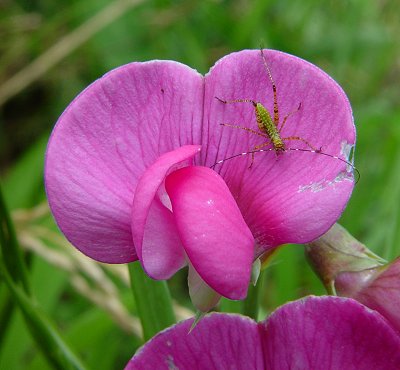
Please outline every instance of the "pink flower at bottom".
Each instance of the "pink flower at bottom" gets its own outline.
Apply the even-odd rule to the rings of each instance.
[[[226,314],[211,314],[202,319],[193,331],[188,333],[193,320],[187,320],[161,332],[141,348],[126,366],[125,370],[169,370],[173,369],[188,370],[307,370],[398,370],[400,366],[400,336],[380,314],[351,299],[335,297],[309,297],[283,305],[264,321],[258,324],[245,316]]]
[[[166,279],[186,264],[190,269],[191,291],[203,291],[205,286],[228,298],[243,299],[246,295],[253,260],[264,252],[284,243],[306,243],[323,234],[340,216],[352,192],[354,181],[350,168],[342,161],[315,153],[288,151],[278,156],[272,151],[256,154],[253,166],[249,170],[250,156],[238,157],[209,169],[217,161],[265,143],[267,139],[244,130],[220,126],[224,123],[257,129],[253,105],[249,103],[225,104],[214,97],[228,100],[246,98],[260,102],[273,113],[273,89],[259,50],[245,50],[223,57],[205,77],[185,65],[170,61],[156,61],[129,64],[111,71],[84,90],[67,108],[57,122],[47,146],[45,180],[49,204],[59,227],[73,245],[89,257],[108,263],[126,263],[139,260],[147,274],[156,279]],[[343,91],[329,76],[312,64],[293,56],[278,51],[266,50],[265,54],[276,84],[281,126],[287,115],[300,106],[299,110],[288,116],[280,134],[283,138],[300,137],[324,152],[347,160],[355,143],[355,132],[350,105]],[[310,149],[302,140],[287,140],[287,148]]]

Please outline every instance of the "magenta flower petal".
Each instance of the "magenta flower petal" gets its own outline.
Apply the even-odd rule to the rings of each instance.
[[[214,313],[206,317],[199,322],[193,331],[188,334],[193,320],[188,320],[178,324],[160,333],[146,344],[132,359],[124,369],[129,370],[156,370],[178,369],[182,370],[199,369],[229,369],[246,370],[255,369],[260,370],[264,369],[259,335],[257,329],[257,324],[249,318],[237,315],[218,314]]]
[[[393,370],[400,368],[400,338],[387,321],[378,313],[369,309],[352,299],[333,297],[310,297],[284,305],[274,312],[265,323],[260,324],[262,331],[265,368],[275,370],[304,369],[323,370],[327,369],[368,370],[372,369]]]
[[[73,101],[60,118],[53,132],[47,149],[45,177],[47,194],[52,211],[60,228],[69,240],[85,254],[97,260],[112,263],[130,262],[137,259],[131,236],[131,209],[134,191],[140,176],[160,155],[186,144],[200,144],[203,92],[203,77],[190,68],[175,62],[165,61],[155,61],[146,63],[132,63],[114,70],[92,84]]]
[[[173,369],[188,370],[192,369],[285,370],[297,369],[302,370],[343,370],[398,370],[400,366],[400,336],[380,314],[367,308],[356,301],[347,298],[329,297],[307,297],[307,298],[287,304],[278,309],[264,322],[258,324],[240,315],[214,314],[208,315],[200,321],[193,331],[189,332],[193,320],[187,320],[172,327],[159,334],[142,347],[125,368],[129,370],[144,369]]]
[[[145,272],[154,279],[168,279],[186,264],[185,254],[171,211],[158,199],[154,199],[148,211],[145,226],[143,230],[143,241],[137,244],[141,249],[140,261]],[[139,233],[132,232],[134,237]]]
[[[191,263],[197,272],[208,285],[220,294],[231,299],[243,299],[246,295],[251,273],[251,267],[254,256],[254,239],[241,214],[233,197],[222,178],[214,171],[206,167],[185,167],[170,174],[167,178],[165,184],[167,192],[170,197],[174,216],[181,240]]]
[[[168,173],[192,159],[192,157],[200,151],[200,146],[190,146],[188,145],[164,154],[158,158],[156,162],[148,168],[140,179],[136,188],[132,209],[132,235],[137,254],[147,274],[152,277],[158,279],[165,279],[170,277],[185,264],[185,256],[172,213],[167,207],[170,207],[169,200],[163,187],[164,181]]]
[[[290,151],[278,156],[273,151],[256,154],[252,168],[248,169],[251,159],[250,155],[236,158],[216,166],[232,192],[246,221],[262,250],[288,242],[303,243],[312,240],[326,232],[340,215],[350,196],[354,183],[349,166],[339,160],[315,153]],[[355,142],[355,131],[350,104],[341,88],[329,76],[312,64],[293,56],[278,51],[266,50],[265,54],[277,87],[280,121],[289,113],[295,111],[301,102],[301,108],[289,117],[281,133],[282,137],[300,136],[316,148],[346,160]],[[273,113],[273,95],[271,83],[258,50],[246,50],[231,54],[218,61],[206,77],[206,84],[204,113],[206,126],[203,132],[203,142],[210,143],[202,152],[203,163],[210,165],[221,159],[249,150],[268,141],[264,138],[240,129],[217,126],[222,123],[244,126],[257,131],[253,105],[249,103],[223,104],[214,97],[228,100],[248,98],[261,102]],[[306,144],[297,140],[286,140],[286,147],[310,149]]]
[[[359,273],[345,272],[338,275],[337,282],[340,288],[353,284],[359,288],[359,292],[353,292],[352,298],[375,310],[387,318],[390,323],[400,332],[400,258],[397,259],[385,266],[380,267],[373,270],[373,274],[366,279],[364,286],[357,281],[353,281],[353,278],[357,278]],[[368,269],[364,272],[368,273]]]

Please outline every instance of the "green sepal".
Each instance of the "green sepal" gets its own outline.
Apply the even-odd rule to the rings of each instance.
[[[200,321],[207,313],[208,312],[202,312],[204,311],[197,310],[194,320],[190,328],[189,333],[190,334],[195,328]]]

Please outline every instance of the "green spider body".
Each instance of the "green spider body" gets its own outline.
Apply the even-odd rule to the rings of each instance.
[[[260,131],[266,134],[270,140],[272,145],[274,149],[277,153],[285,151],[285,145],[281,137],[277,127],[273,121],[269,112],[262,104],[258,102],[253,103],[255,109],[256,119]]]

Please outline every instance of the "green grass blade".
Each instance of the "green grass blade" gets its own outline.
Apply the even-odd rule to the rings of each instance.
[[[32,335],[35,339],[36,343],[46,358],[55,369],[69,369],[84,370],[85,368],[64,341],[47,317],[33,302],[20,287],[16,285],[4,266],[3,256],[1,254],[0,263],[0,275],[5,282],[15,302],[21,310]]]
[[[15,232],[10,215],[7,209],[0,185],[0,241],[2,253],[5,265],[14,282],[21,283],[26,293],[30,294],[30,289],[27,276],[26,268],[20,248],[19,248]]]
[[[14,311],[14,303],[5,285],[0,287],[0,349],[1,349],[10,323],[12,319],[12,315]]]
[[[382,202],[387,215],[385,224],[387,228],[386,233],[383,256],[385,259],[392,260],[398,255],[398,248],[400,240],[400,233],[399,229],[400,223],[400,210],[398,206],[392,206],[400,203],[400,150],[398,150],[395,157],[393,169],[391,175],[386,181],[388,191],[384,193],[383,202]]]
[[[172,306],[171,296],[166,282],[153,280],[146,275],[142,269],[139,263],[129,263],[129,270],[131,282],[131,286],[136,304],[138,315],[142,324],[144,340],[148,340],[160,331],[174,324],[176,321]]]

